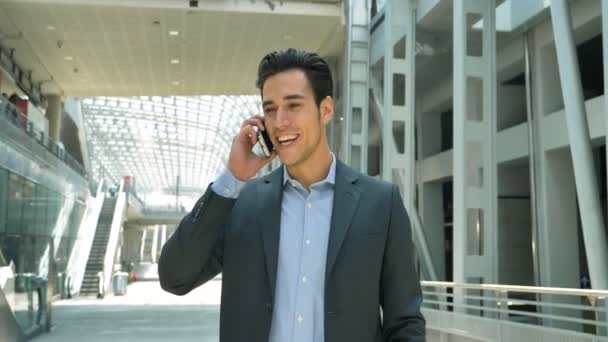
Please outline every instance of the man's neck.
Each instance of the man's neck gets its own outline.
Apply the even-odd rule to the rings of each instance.
[[[333,159],[329,146],[326,145],[319,148],[321,149],[315,152],[310,158],[300,165],[295,165],[287,167],[287,171],[291,177],[299,182],[303,186],[309,190],[311,185],[326,178],[329,172]]]

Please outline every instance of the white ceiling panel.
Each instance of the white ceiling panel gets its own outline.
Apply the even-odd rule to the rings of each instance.
[[[341,35],[341,1],[284,1],[272,11],[261,1],[242,0],[220,1],[200,1],[200,8],[193,10],[179,4],[187,2],[175,1],[55,0],[0,0],[0,34],[17,38],[1,40],[3,46],[16,49],[16,60],[27,69],[33,70],[33,78],[38,81],[54,79],[44,85],[43,90],[50,93],[62,92],[67,96],[144,96],[249,94],[258,92],[254,87],[257,65],[264,54],[277,49],[295,47],[320,52],[326,55],[337,54],[341,46],[324,46],[325,41],[342,42],[331,35]],[[170,35],[170,31],[179,31],[177,36]],[[172,58],[180,62],[171,64]]]

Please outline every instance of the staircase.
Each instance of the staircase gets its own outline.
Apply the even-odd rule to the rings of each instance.
[[[116,204],[117,197],[110,198],[106,198],[101,211],[89,257],[79,295],[83,296],[98,295],[99,284],[98,272],[103,271],[104,260],[110,233],[112,221]]]

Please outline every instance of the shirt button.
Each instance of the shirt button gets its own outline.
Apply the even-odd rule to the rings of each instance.
[[[307,278],[308,277],[304,276],[302,278],[302,283],[306,283],[307,282]]]
[[[306,245],[310,245],[311,242],[310,239],[306,239],[305,241]]]
[[[307,207],[310,208],[312,207],[312,204],[311,203],[307,203]]]
[[[300,325],[303,321],[303,319],[302,315],[298,315],[297,317],[297,321]]]

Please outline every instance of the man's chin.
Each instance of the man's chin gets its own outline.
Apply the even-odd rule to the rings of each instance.
[[[295,165],[298,163],[298,158],[297,158],[293,156],[283,155],[282,157],[279,153],[278,157],[282,164],[287,167]]]

